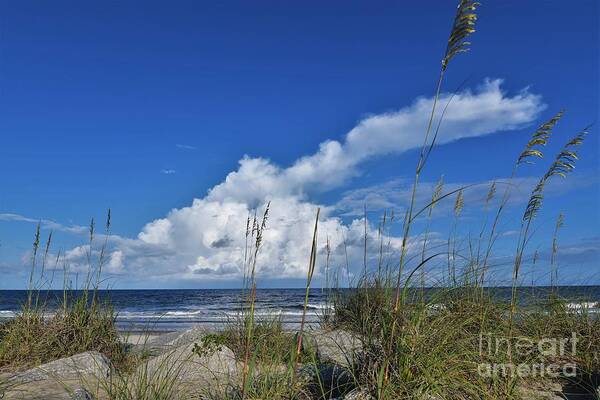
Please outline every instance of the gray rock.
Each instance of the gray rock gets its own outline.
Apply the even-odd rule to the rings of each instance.
[[[533,400],[564,400],[565,398],[562,394],[562,387],[560,383],[555,382],[553,383],[547,383],[544,388],[537,385],[530,384],[529,386],[521,385],[518,389],[520,394],[524,399]]]
[[[226,385],[239,376],[239,367],[234,354],[230,349],[224,346],[209,354],[200,357],[193,352],[194,344],[190,343],[176,348],[149,360],[137,369],[136,374],[143,377],[142,382],[146,381],[145,384],[150,384],[154,381],[175,379],[183,384],[191,383],[197,388],[201,388],[216,385]]]
[[[81,383],[77,381],[63,381],[59,382],[51,380],[41,380],[18,385],[9,388],[5,393],[1,393],[0,396],[3,400],[87,400],[93,400],[94,397],[84,389],[80,388]]]
[[[362,350],[362,343],[356,336],[346,331],[340,330],[332,331],[316,331],[305,334],[304,339],[306,345],[310,348],[316,351],[317,355],[322,362],[327,362],[340,365],[347,367],[351,367],[355,361],[356,354]]]
[[[9,380],[9,384],[19,383],[20,384],[44,380],[52,380],[59,381],[76,380],[85,377],[95,377],[97,378],[108,377],[110,370],[109,360],[99,352],[93,351],[78,354],[67,358],[59,359],[32,369],[28,370],[13,377]]]
[[[71,400],[93,400],[93,396],[86,390],[81,388],[76,390],[71,394],[70,399]]]
[[[363,389],[357,388],[344,396],[343,400],[375,400],[375,398],[365,389]]]

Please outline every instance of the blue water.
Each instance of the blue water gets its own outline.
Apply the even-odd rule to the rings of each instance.
[[[213,290],[115,290],[99,292],[101,298],[109,297],[118,314],[117,323],[124,330],[144,330],[167,331],[185,329],[198,324],[218,325],[233,319],[237,316],[244,301],[243,293],[239,290]],[[256,310],[257,317],[279,315],[286,325],[291,326],[299,324],[302,313],[305,289],[260,289],[257,291]],[[567,300],[574,310],[586,305],[592,312],[598,312],[600,308],[600,286],[571,286],[558,288],[558,295]],[[10,318],[20,311],[27,298],[27,290],[0,290],[0,319]],[[320,289],[315,289],[310,292],[307,322],[312,323],[316,322],[327,308],[327,292]],[[523,303],[530,303],[532,298],[547,297],[550,288],[519,288],[519,297]],[[62,291],[42,292],[41,299],[47,299],[47,312],[52,313],[62,300]],[[489,291],[500,300],[509,300],[511,288],[490,288]],[[434,292],[438,289],[428,289],[429,294]]]
[[[185,329],[198,324],[217,325],[233,320],[238,316],[246,298],[240,289],[206,289],[198,290],[191,289],[187,290],[122,290],[100,291],[100,299],[110,296],[111,303],[117,312],[117,324],[125,330],[141,330],[168,331]],[[258,318],[262,316],[280,316],[285,325],[294,325],[300,323],[305,295],[305,289],[266,289],[257,291],[255,311]],[[13,317],[27,300],[27,290],[0,290],[0,319]],[[307,322],[316,322],[327,306],[327,293],[318,289],[310,291]],[[41,294],[41,299],[46,299],[46,309],[49,314],[61,304],[63,291],[48,291]]]

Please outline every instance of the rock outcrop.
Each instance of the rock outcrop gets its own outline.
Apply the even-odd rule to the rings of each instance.
[[[103,355],[98,352],[92,351],[82,353],[50,362],[18,374],[9,379],[8,384],[21,384],[50,379],[58,381],[76,380],[87,377],[101,378],[102,377],[107,378],[110,372],[110,367],[109,360]]]
[[[305,346],[316,352],[317,356],[320,361],[339,365],[350,368],[354,364],[355,356],[362,348],[362,344],[358,337],[349,332],[342,330],[334,330],[332,331],[315,331],[305,333],[303,339]]]
[[[133,381],[142,382],[149,384],[160,381],[177,381],[178,390],[183,390],[193,386],[194,391],[201,391],[209,388],[214,391],[227,387],[232,382],[239,378],[241,369],[232,351],[224,346],[211,353],[199,356],[193,352],[194,344],[190,343],[175,348],[150,359],[139,367],[135,373],[144,379],[134,379]]]
[[[103,355],[93,350],[50,362],[20,373],[5,380],[3,399],[9,400],[16,399],[41,400],[91,400],[92,396],[82,385],[108,378],[110,373],[110,365],[108,359]]]

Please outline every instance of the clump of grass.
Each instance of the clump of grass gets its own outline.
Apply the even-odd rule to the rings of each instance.
[[[289,374],[274,370],[262,370],[261,372],[249,377],[244,390],[234,385],[229,387],[224,390],[208,390],[201,392],[199,399],[206,400],[241,400],[246,399],[259,400],[311,400],[310,393],[302,381],[290,382]]]
[[[366,283],[361,283],[360,288],[353,288],[351,294],[338,292],[335,296],[331,296],[331,300],[333,312],[326,315],[323,321],[324,326],[330,328],[341,328],[350,330],[356,332],[361,332],[365,333],[369,331],[376,332],[381,331],[383,322],[379,319],[391,317],[384,317],[384,315],[390,300],[390,292],[378,287],[376,282],[368,282]]]
[[[65,276],[65,284],[60,306],[53,310],[48,310],[47,305],[48,295],[54,276],[55,264],[51,278],[46,277],[47,264],[52,238],[51,231],[43,251],[41,264],[38,260],[41,237],[39,224],[36,231],[32,252],[32,259],[27,300],[19,314],[14,318],[0,325],[0,369],[23,369],[83,352],[93,350],[101,352],[111,359],[115,365],[124,365],[126,361],[126,354],[120,342],[115,323],[116,315],[110,303],[99,299],[97,293],[100,282],[100,275],[104,259],[106,243],[110,228],[110,210],[105,227],[105,239],[99,253],[100,255],[96,265],[92,267],[91,256],[91,247],[94,243],[95,227],[93,220],[90,225],[88,258],[89,262],[88,277],[80,290],[73,290],[66,284],[68,272],[66,264],[63,269]],[[59,263],[60,251],[55,263]]]
[[[516,321],[517,329],[521,334],[534,340],[540,340],[546,338],[566,338],[575,339],[575,346],[559,356],[547,356],[548,362],[568,362],[577,366],[577,376],[565,378],[569,383],[589,392],[600,385],[600,318],[592,314],[587,307],[575,309],[569,306],[569,301],[559,298],[554,290],[550,297],[536,306],[534,312],[523,313],[520,318]],[[573,345],[571,340],[568,345]]]
[[[20,314],[0,327],[0,367],[4,369],[18,369],[30,367],[79,353],[94,350],[101,352],[118,364],[124,361],[125,355],[115,325],[115,314],[110,304],[97,304],[93,307],[86,303],[85,298],[81,297],[69,301],[65,312],[64,308],[51,317],[45,316],[34,310],[29,310]]]
[[[186,385],[182,385],[179,379],[186,360],[174,357],[167,357],[158,366],[151,370],[142,360],[137,360],[138,368],[125,369],[121,368],[112,370],[108,377],[103,377],[94,384],[88,384],[88,389],[95,399],[104,398],[112,400],[167,400],[179,398],[184,398],[194,390]]]
[[[272,365],[288,365],[295,357],[297,338],[295,334],[289,331],[284,330],[280,317],[267,317],[269,316],[253,321],[254,326],[252,335],[251,348],[253,356],[253,361],[256,363]],[[220,333],[207,336],[204,340],[226,346],[232,350],[238,359],[243,360],[248,350],[247,347],[248,342],[247,337],[248,325],[251,322],[247,319],[239,318],[231,323]]]
[[[353,371],[357,386],[368,390],[377,399],[415,398],[474,399],[529,399],[521,396],[520,389],[532,384],[544,386],[551,382],[576,385],[590,392],[599,384],[600,320],[583,308],[575,312],[553,294],[547,299],[540,298],[534,305],[518,307],[512,328],[509,316],[512,304],[498,300],[469,287],[437,288],[424,301],[417,290],[411,291],[413,301],[408,301],[394,314],[394,299],[374,284],[369,284],[369,299],[376,302],[377,306],[366,305],[364,288],[362,284],[343,296],[338,295],[334,301],[335,315],[327,321],[329,328],[344,329],[353,332],[365,346],[350,358],[356,360]],[[576,378],[521,377],[517,374],[482,374],[479,365],[563,364],[568,362],[577,366],[578,374]],[[529,354],[512,351],[519,342],[525,340],[537,343],[546,338],[566,339],[577,336],[577,353],[554,356],[541,353],[536,349]],[[396,339],[391,347],[385,345],[395,321]],[[490,352],[486,345],[497,339],[502,345]],[[387,374],[381,375],[385,367]]]
[[[482,251],[487,221],[483,224],[476,244],[468,243],[470,254],[460,255],[456,227],[464,206],[464,187],[445,194],[435,189],[430,203],[419,211],[416,207],[416,195],[419,179],[438,135],[441,118],[434,132],[432,127],[441,85],[449,62],[456,54],[466,51],[469,44],[465,40],[473,31],[478,3],[462,0],[459,5],[440,75],[429,121],[415,172],[411,198],[405,216],[398,268],[394,278],[380,281],[379,276],[371,279],[365,272],[361,283],[345,295],[336,294],[332,299],[334,311],[325,322],[330,326],[353,331],[364,345],[351,359],[358,360],[353,367],[354,379],[360,387],[367,390],[377,399],[409,398],[414,399],[438,398],[451,399],[521,399],[520,387],[530,383],[515,373],[485,375],[478,369],[483,365],[511,365],[530,364],[537,361],[555,361],[538,351],[519,353],[512,350],[517,341],[524,338],[531,341],[574,335],[581,337],[580,350],[572,359],[581,369],[577,383],[586,382],[591,389],[598,383],[598,319],[582,313],[571,313],[561,301],[540,302],[538,309],[524,308],[517,301],[517,288],[521,266],[527,245],[531,239],[530,230],[534,218],[541,209],[545,184],[554,176],[564,177],[573,170],[577,156],[573,147],[580,145],[587,133],[587,128],[565,145],[533,191],[524,213],[514,262],[511,299],[508,303],[494,299],[483,290],[501,216],[510,196],[511,182],[520,166],[544,155],[540,148],[548,143],[554,127],[563,115],[562,110],[536,130],[515,163],[490,231],[486,248]],[[426,256],[432,207],[452,195],[456,195],[452,226],[447,243],[447,286],[426,297],[422,288],[416,296],[409,288],[413,274],[421,269],[421,288],[425,286],[424,268],[440,253]],[[414,220],[426,210],[428,217],[419,265],[407,271],[410,261],[407,243]],[[506,342],[506,351],[485,352],[482,347],[484,335]],[[562,216],[554,234],[552,269],[555,277],[556,234],[562,222]],[[493,182],[486,199],[486,209],[495,194],[497,185]],[[459,279],[457,262],[465,264]],[[547,378],[537,377],[537,385]]]
[[[232,320],[222,332],[210,334],[202,338],[200,342],[195,344],[194,351],[198,356],[203,356],[226,347],[232,350],[238,360],[243,361],[250,350],[252,355],[249,363],[251,370],[246,379],[238,384],[235,380],[224,390],[210,390],[203,394],[203,399],[210,400],[230,400],[253,399],[275,400],[310,399],[305,397],[306,385],[305,380],[291,379],[294,374],[292,368],[297,357],[296,348],[298,336],[291,332],[283,329],[281,318],[277,316],[268,316],[251,321],[241,315],[236,319]],[[253,324],[251,346],[249,351],[247,334],[249,322]],[[308,359],[314,359],[314,355],[303,349],[301,355]]]
[[[276,371],[264,372],[252,378],[251,382],[249,383],[246,395],[248,399],[281,400],[309,400],[308,394],[302,382],[297,381],[290,383],[289,374]],[[230,400],[240,400],[242,397],[236,397],[235,392]]]

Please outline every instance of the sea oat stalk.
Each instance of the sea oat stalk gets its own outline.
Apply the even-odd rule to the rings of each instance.
[[[307,274],[307,278],[303,311],[301,319],[300,330],[298,336],[295,359],[295,364],[294,371],[296,371],[299,365],[302,347],[303,334],[308,306],[310,290],[312,280],[316,265],[317,247],[317,240],[318,226],[320,211],[318,207],[317,211],[314,228],[309,262]]]

